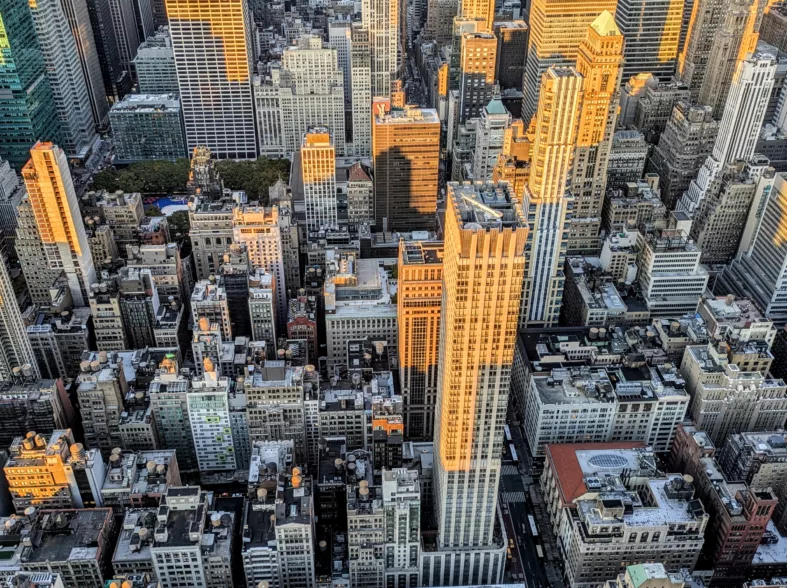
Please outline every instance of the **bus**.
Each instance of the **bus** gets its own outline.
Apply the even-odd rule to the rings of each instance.
[[[518,456],[517,454],[513,443],[510,443],[509,446],[510,451],[512,460],[514,464],[518,464]]]
[[[539,559],[543,559],[544,557],[543,551],[541,545],[536,545],[536,547],[537,555]]]
[[[528,517],[531,533],[533,537],[537,537],[538,535],[538,530],[533,515],[528,515]]]
[[[506,442],[511,443],[512,439],[510,429],[508,424],[505,424],[504,427]]]

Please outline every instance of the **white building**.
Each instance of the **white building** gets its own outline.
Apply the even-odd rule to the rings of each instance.
[[[352,155],[359,157],[370,157],[372,142],[372,104],[370,38],[369,31],[360,23],[352,23],[352,40],[350,60],[351,102],[353,127],[352,132]]]
[[[369,33],[371,88],[372,96],[378,96],[389,97],[392,89],[392,83],[397,77],[399,70],[400,57],[404,58],[400,37],[400,3],[396,0],[362,0],[361,5],[362,25]]]
[[[678,474],[664,474],[658,471],[652,450],[637,443],[589,443],[547,446],[545,466],[541,481],[547,508],[566,568],[567,583],[576,588],[593,588],[625,571],[626,564],[660,561],[670,572],[685,568],[693,570],[704,542],[704,535],[709,519],[700,501],[694,499],[693,480]]]
[[[251,79],[253,53],[251,16],[246,0],[234,0],[208,5],[201,0],[167,0],[167,12],[184,118],[187,147],[190,153],[196,146],[207,146],[217,159],[255,159],[257,154],[257,138],[255,134],[254,113]]]
[[[683,196],[678,202],[676,210],[691,214],[697,209],[701,201],[709,190],[721,188],[713,183],[727,164],[739,160],[749,161],[753,156],[773,87],[777,64],[773,55],[759,51],[747,59],[739,61],[728,95],[715,144],[712,152]]]
[[[249,297],[248,301],[252,334],[252,341],[264,341],[271,349],[275,349],[277,343],[276,332],[276,313],[275,280],[272,274],[256,267],[255,273],[249,276]]]
[[[20,370],[24,367],[29,368],[31,374],[40,377],[39,368],[20,310],[11,280],[5,263],[0,263],[0,339],[4,342],[0,351],[0,380],[6,381],[10,379],[14,369]]]
[[[54,107],[57,113],[62,134],[62,147],[70,157],[86,158],[97,137],[96,128],[88,88],[74,37],[59,0],[41,0],[30,5],[36,30],[36,34],[54,99]]]
[[[337,210],[336,167],[336,153],[327,127],[312,127],[304,136],[300,153],[307,233],[315,232],[327,228],[338,226]]]
[[[179,92],[177,73],[171,39],[167,28],[162,28],[140,45],[134,63],[139,91],[142,94],[167,94]]]
[[[206,358],[202,380],[192,380],[192,389],[187,395],[188,412],[199,469],[201,473],[216,471],[232,471],[241,466],[236,463],[229,409],[229,392],[230,382],[228,378],[217,376],[212,360]]]
[[[475,149],[473,155],[473,179],[484,181],[491,180],[493,170],[504,145],[506,128],[511,124],[511,116],[497,95],[493,100],[488,103],[484,108],[476,128]]]
[[[690,398],[685,389],[685,383],[675,371],[660,366],[651,368],[637,380],[627,381],[624,374],[631,375],[634,370],[623,370],[612,367],[582,367],[553,369],[550,375],[530,374],[525,407],[525,428],[529,446],[535,456],[544,457],[546,444],[625,441],[642,441],[660,452],[669,451],[678,424],[682,422],[689,406]]]
[[[385,516],[385,532],[386,536],[384,551],[386,561],[385,572],[385,586],[394,586],[404,588],[414,588],[421,586],[420,575],[420,552],[421,546],[420,531],[421,509],[421,489],[418,471],[403,469],[382,470],[382,499]]]

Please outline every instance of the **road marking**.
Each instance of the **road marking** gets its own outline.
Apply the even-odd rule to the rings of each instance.
[[[524,492],[503,492],[502,495],[504,501],[509,504],[512,503],[525,503],[525,496]]]

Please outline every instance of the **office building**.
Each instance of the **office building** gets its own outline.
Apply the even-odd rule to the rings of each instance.
[[[587,28],[602,12],[607,11],[614,15],[618,3],[613,0],[582,0],[568,5],[560,0],[535,0],[530,7],[530,34],[524,80],[522,118],[527,124],[536,113],[539,102],[539,93],[542,88],[542,75],[552,66],[571,66],[575,65],[579,45],[586,36]]]
[[[84,508],[103,504],[100,491],[104,481],[105,467],[100,452],[95,449],[86,451],[82,445],[75,442],[71,429],[54,431],[48,440],[32,431],[24,437],[16,437],[10,446],[8,462],[2,467],[16,512],[23,512],[30,506],[37,508]]]
[[[395,231],[430,230],[436,226],[437,195],[440,142],[440,122],[436,110],[407,107],[403,110],[392,110],[383,113],[375,112],[372,124],[372,152],[374,175],[375,221],[378,230]]]
[[[82,407],[82,420],[85,433],[85,439],[89,447],[98,447],[106,454],[113,448],[121,445],[121,437],[118,427],[121,414],[124,410],[124,399],[129,390],[129,385],[125,375],[124,358],[116,352],[111,353],[103,352],[98,353],[86,351],[80,366],[76,393]]]
[[[479,32],[472,33],[462,33],[460,39],[459,86],[458,121],[461,123],[480,116],[485,106],[492,100],[495,90],[495,69],[497,54],[497,38],[490,32]],[[481,23],[476,23],[476,30],[481,28]],[[462,2],[463,6],[469,2]]]
[[[390,470],[382,470],[382,502],[386,519],[385,528],[386,533],[385,552],[394,561],[386,561],[385,577],[387,585],[391,584],[408,588],[414,588],[421,585],[420,576],[420,526],[422,505],[421,486],[418,472],[408,469],[399,468]]]
[[[520,319],[523,325],[555,325],[559,317],[563,282],[562,274],[566,250],[566,219],[571,198],[566,192],[567,178],[573,162],[583,94],[583,77],[573,68],[551,67],[543,77],[535,126],[537,133],[533,144],[531,160],[534,164],[525,188],[523,209],[528,211],[529,231],[527,235],[530,261],[525,271],[523,305]]]
[[[90,347],[93,334],[93,322],[90,308],[80,308],[67,311],[37,313],[25,330],[41,376],[45,378],[67,378],[73,376],[81,359],[83,352]],[[62,288],[63,293],[68,293],[67,288]]]
[[[682,471],[692,477],[699,498],[710,516],[708,527],[706,553],[713,572],[710,583],[726,585],[741,585],[761,543],[765,543],[764,539],[777,503],[777,498],[770,489],[750,486],[743,481],[725,477],[716,460],[716,448],[707,433],[690,424],[681,424],[678,429],[669,459],[670,469]]]
[[[205,280],[211,275],[215,275],[219,270],[224,253],[233,241],[233,215],[234,203],[226,201],[213,202],[208,198],[195,197],[189,204],[189,216],[190,228],[189,235],[192,241],[195,270],[197,280]]]
[[[711,345],[687,347],[681,369],[689,391],[693,397],[691,413],[699,430],[706,432],[715,445],[722,446],[731,434],[748,431],[771,431],[783,428],[787,418],[787,386],[783,380],[770,378],[760,372],[746,371],[737,364],[730,361],[726,353],[726,344],[722,342],[716,346]]]
[[[347,174],[347,208],[348,220],[351,226],[359,227],[365,224],[372,225],[374,221],[374,187],[371,168],[359,162],[355,162],[350,168]]]
[[[178,464],[183,471],[197,471],[197,463],[187,404],[187,396],[190,390],[190,383],[187,377],[177,374],[177,364],[171,359],[165,359],[161,364],[154,380],[150,383],[149,390],[150,400],[161,446],[177,450]]]
[[[513,356],[526,260],[525,250],[528,230],[522,211],[506,184],[448,184],[443,283],[446,299],[454,301],[445,307],[441,322],[442,339],[435,420],[435,505],[438,530],[436,551],[428,559],[424,552],[423,583],[429,585],[441,583],[434,574],[440,563],[445,563],[449,583],[458,583],[458,566],[465,566],[469,582],[498,582],[502,572],[504,546],[495,540],[497,498],[503,430]],[[479,569],[481,551],[491,566]],[[471,318],[483,308],[484,321]],[[477,399],[472,403],[463,402],[469,396]],[[482,374],[481,378],[469,377],[469,373]]]
[[[192,324],[201,328],[203,320],[211,324],[217,324],[224,340],[231,341],[233,336],[226,293],[221,280],[215,279],[202,280],[196,283],[191,296]]]
[[[616,579],[607,581],[603,588],[636,588],[657,584],[664,588],[681,588],[693,586],[695,582],[688,570],[684,568],[676,572],[668,572],[662,563],[641,563],[643,564],[627,565],[624,573],[619,574]]]
[[[487,181],[492,179],[494,168],[504,148],[506,130],[511,122],[511,116],[500,99],[499,95],[495,95],[484,107],[476,124],[475,146],[472,156],[472,176],[474,180]]]
[[[678,200],[687,189],[706,159],[711,153],[719,128],[719,122],[713,118],[711,108],[706,106],[695,106],[688,102],[681,100],[675,106],[664,130],[647,164],[649,172],[658,174],[660,179],[661,196],[668,209],[673,209]]]
[[[50,85],[52,89],[53,104],[60,122],[61,133],[60,144],[69,157],[83,159],[87,156],[97,137],[96,124],[91,107],[90,97],[74,36],[64,13],[61,2],[52,0],[43,0],[30,6],[38,40]]]
[[[175,450],[149,450],[140,452],[124,451],[115,454],[116,458],[110,460],[101,493],[104,506],[113,508],[116,512],[121,513],[134,509],[157,507],[162,496],[166,494],[167,488],[180,486],[181,482]],[[117,572],[133,572],[131,569],[120,570],[115,568]]]
[[[415,241],[400,243],[398,266],[398,294],[399,358],[400,382],[404,406],[405,437],[409,440],[431,440],[434,434],[434,408],[437,397],[440,319],[442,315],[442,301],[443,247],[441,243],[420,242]]]
[[[40,374],[38,364],[28,337],[11,280],[5,263],[0,263],[0,337],[4,341],[0,352],[0,379],[8,380],[14,370],[18,371],[25,367],[37,378]]]
[[[693,3],[690,23],[686,35],[685,43],[679,55],[677,70],[677,76],[692,90],[689,100],[693,105],[698,103],[700,93],[707,71],[710,58],[713,40],[722,23],[725,3],[723,0],[698,0]]]
[[[73,409],[62,380],[46,379],[42,380],[36,379],[32,375],[25,377],[23,373],[19,375],[12,375],[0,389],[0,415],[6,424],[0,434],[0,443],[8,446],[17,437],[23,436],[31,430],[47,436],[57,429],[65,429],[70,425],[73,417]]]
[[[245,244],[249,255],[249,263],[254,267],[262,269],[273,275],[276,290],[275,297],[277,306],[276,311],[277,321],[284,321],[286,316],[286,305],[285,256],[288,252],[284,249],[286,244],[282,236],[289,230],[284,223],[278,207],[274,206],[269,208],[246,206],[234,208],[232,214],[232,242]],[[296,250],[298,243],[294,243]]]
[[[403,58],[404,54],[403,45],[404,41],[401,37],[400,24],[404,19],[400,15],[400,3],[395,0],[363,0],[361,4],[361,21],[364,29],[368,31],[369,39],[370,61],[371,96],[389,97],[393,88],[393,83],[399,77],[400,69],[400,51]]]
[[[494,23],[494,33],[498,41],[496,71],[495,76],[502,90],[512,88],[520,90],[523,77],[527,52],[529,28],[524,20],[514,20],[512,21],[502,21]]]
[[[735,79],[732,82],[712,153],[706,160],[697,177],[691,184],[680,200],[676,209],[691,214],[696,210],[709,191],[716,188],[714,182],[727,164],[739,159],[747,161],[752,158],[773,85],[777,62],[771,54],[759,52],[738,63]]]
[[[109,113],[116,149],[115,162],[121,164],[152,160],[165,160],[174,161],[187,155],[181,117],[181,108],[179,99],[173,94],[150,95],[142,94],[128,95],[121,101],[113,105]]]
[[[306,224],[307,234],[338,226],[336,198],[337,193],[336,184],[336,153],[330,137],[329,130],[325,127],[313,127],[304,135],[300,153],[303,189],[306,213]]]
[[[167,0],[166,5],[182,105],[187,147],[189,151],[199,146],[207,146],[217,159],[254,159],[257,153],[252,92],[250,80],[252,63],[251,18],[247,5],[243,0],[206,4],[200,0]],[[210,93],[205,92],[206,87],[212,88]]]
[[[679,44],[683,15],[683,5],[667,0],[624,0],[619,3],[615,12],[615,19],[625,40],[625,61],[622,68],[623,79],[627,80],[631,77],[641,73],[649,73],[660,78],[669,78],[674,73],[676,60],[680,48]]]
[[[108,576],[107,572],[112,552],[112,536],[114,524],[112,509],[106,508],[95,508],[73,509],[67,508],[39,512],[29,532],[38,539],[22,558],[22,569],[33,574],[46,573],[58,575],[65,586],[78,586],[86,588],[104,588]],[[62,531],[66,528],[72,531],[68,533]]]
[[[573,586],[585,588],[597,585],[625,571],[625,564],[661,562],[668,571],[676,572],[682,568],[694,569],[704,542],[705,531],[710,521],[701,501],[695,498],[696,489],[692,478],[659,471],[652,450],[635,441],[614,443],[586,443],[562,445],[547,445],[545,465],[541,485],[554,532],[563,538],[560,549],[566,565],[567,581]],[[597,549],[597,540],[604,536],[604,549]]]
[[[96,280],[94,266],[65,153],[55,144],[38,142],[31,151],[31,158],[22,171],[39,234],[43,243],[48,266],[53,269],[61,269],[65,273],[75,306],[86,306],[88,289]]]
[[[135,13],[139,5],[139,0],[108,0],[111,14],[113,27],[118,50],[119,64],[129,75],[133,75],[132,65],[140,42],[146,39],[144,35],[140,37],[140,31],[137,25],[137,18]],[[145,3],[149,10],[149,3]]]
[[[370,32],[359,23],[353,23],[351,31],[352,39],[350,59],[351,98],[352,118],[353,125],[352,132],[352,154],[357,157],[370,157],[372,142],[372,96],[371,79]]]
[[[120,306],[120,297],[116,280],[110,280],[92,286],[88,300],[90,309],[94,319],[94,328],[96,335],[96,347],[102,351],[120,351],[128,349],[128,342],[124,328]]]
[[[637,234],[638,259],[638,278],[647,307],[652,317],[673,317],[696,312],[698,305],[707,285],[709,277],[707,270],[700,263],[701,252],[683,229],[659,229]]]
[[[382,492],[379,485],[374,485],[374,471],[368,462],[355,459],[355,472],[347,472],[346,511],[348,535],[347,540],[348,568],[351,585],[372,588],[380,588],[384,585],[386,561],[384,548],[385,538],[385,514],[383,510]]]
[[[171,38],[167,28],[161,28],[154,35],[149,37],[139,46],[134,62],[138,89],[140,94],[173,94],[179,92],[174,53]]]
[[[132,72],[126,70],[122,64],[114,25],[113,12],[110,6],[110,2],[103,2],[99,0],[86,0],[90,22],[94,34],[94,38],[106,94],[107,102],[111,104],[120,99],[131,91],[133,85]]]
[[[236,464],[235,451],[232,435],[226,433],[231,430],[229,410],[229,392],[230,382],[228,378],[217,376],[216,366],[211,359],[205,358],[202,377],[192,381],[192,389],[187,396],[187,405],[198,465],[200,472],[231,471],[244,467]]]
[[[621,96],[621,108],[625,110],[627,114],[625,119],[621,118],[621,125],[632,125],[650,141],[655,142],[661,132],[663,132],[674,108],[678,101],[683,100],[690,101],[690,91],[687,85],[674,78],[669,78],[660,80],[649,74],[641,74],[632,78]]]
[[[642,179],[650,150],[650,145],[645,139],[643,134],[635,130],[618,130],[613,136],[607,162],[607,189],[625,188],[630,181],[636,183]]]
[[[626,183],[624,188],[608,191],[605,199],[602,214],[602,228],[607,231],[619,231],[625,233],[635,227],[655,226],[656,223],[663,224],[667,214],[667,210],[660,197],[658,178],[655,174],[649,174],[647,181],[631,182]],[[622,235],[617,234],[613,236],[620,239]],[[633,232],[634,239],[636,240],[635,232]]]
[[[95,124],[99,130],[105,129],[109,106],[94,32],[91,24],[88,3],[84,0],[67,0],[62,3],[62,8],[74,38],[86,84],[91,108]]]
[[[619,94],[620,73],[623,56],[623,37],[611,14],[605,11],[587,28],[587,35],[579,47],[577,58],[577,71],[583,78],[583,96],[579,118],[571,177],[571,192],[574,198],[573,216],[567,246],[568,251],[597,251],[599,247],[600,218],[607,184],[607,165],[615,125]]]
[[[3,118],[0,127],[0,156],[20,171],[28,160],[30,150],[38,140],[58,142],[62,140],[60,123],[42,52],[29,6],[14,0],[5,0],[0,6],[0,23],[5,44],[1,73],[7,81],[9,92],[0,99],[0,106],[8,115]]]
[[[275,349],[277,342],[276,332],[277,324],[277,318],[276,313],[277,309],[275,280],[272,274],[258,268],[249,277],[247,293],[247,302],[248,312],[251,329],[251,341],[264,341],[270,350]]]
[[[525,403],[525,428],[529,446],[535,457],[544,457],[548,444],[594,442],[641,441],[659,452],[669,451],[677,426],[685,417],[690,401],[684,382],[675,368],[645,366],[638,374],[623,367],[583,366],[579,367],[555,368],[546,374],[532,373],[529,379]]]

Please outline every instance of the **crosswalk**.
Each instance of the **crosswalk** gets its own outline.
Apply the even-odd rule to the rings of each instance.
[[[501,469],[501,474],[504,475],[518,475],[519,473],[517,466],[511,465],[503,465]]]
[[[525,496],[524,492],[503,492],[502,495],[503,500],[508,504],[513,503],[521,503],[525,502]]]

